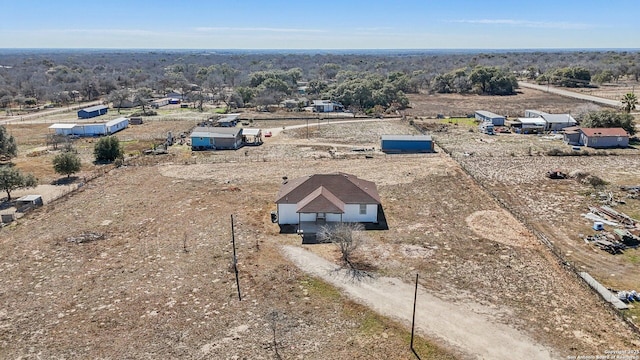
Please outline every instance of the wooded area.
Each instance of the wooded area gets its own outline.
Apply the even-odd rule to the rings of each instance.
[[[540,83],[571,87],[590,87],[609,82],[619,82],[627,79],[637,81],[640,76],[640,52],[636,51],[493,51],[478,53],[467,51],[440,51],[318,52],[228,51],[74,50],[5,50],[0,53],[0,108],[21,110],[46,106],[63,106],[79,101],[106,99],[118,107],[127,102],[140,106],[151,97],[161,97],[172,91],[179,92],[200,108],[207,101],[223,102],[229,107],[260,106],[276,104],[284,99],[303,95],[310,99],[328,99],[338,101],[353,111],[367,111],[377,106],[386,109],[401,109],[409,105],[405,94],[422,92],[459,93],[478,93],[490,95],[507,95],[515,93],[518,78],[536,80]]]

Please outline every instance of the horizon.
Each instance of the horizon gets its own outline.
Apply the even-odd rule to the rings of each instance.
[[[613,6],[607,6],[596,0],[586,0],[577,5],[573,2],[545,0],[515,4],[489,0],[481,3],[468,0],[453,0],[443,3],[408,0],[398,4],[380,0],[324,1],[321,5],[283,0],[260,1],[256,0],[240,0],[231,5],[195,0],[180,5],[164,0],[141,0],[133,3],[121,0],[115,0],[105,3],[81,3],[75,0],[62,0],[52,3],[26,0],[4,4],[3,11],[16,16],[6,16],[0,26],[0,49],[101,49],[226,50],[352,50],[457,50],[480,49],[486,50],[525,49],[640,49],[640,28],[632,12],[619,10],[637,4],[630,0],[621,0]]]

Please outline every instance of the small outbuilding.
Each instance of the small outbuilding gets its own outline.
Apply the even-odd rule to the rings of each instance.
[[[198,150],[237,149],[243,146],[242,132],[242,128],[230,127],[226,128],[220,127],[196,127],[193,131],[190,137],[191,138],[192,150]]]
[[[563,130],[563,139],[566,144],[577,146],[582,145],[581,142],[581,138],[582,132],[581,132],[579,127],[575,126],[571,127],[568,127],[564,129]]]
[[[27,195],[22,197],[21,197],[16,200],[15,206],[18,212],[25,212],[33,208],[43,206],[43,200],[41,195]]]
[[[91,118],[106,114],[108,111],[108,107],[104,105],[96,105],[98,106],[94,106],[82,109],[77,112],[78,117],[84,119]]]
[[[239,115],[240,114],[228,114],[228,115],[218,120],[217,119],[216,125],[222,127],[235,127],[239,121],[238,119]]]
[[[512,128],[514,128],[517,133],[528,134],[532,134],[543,133],[546,127],[546,123],[543,118],[535,117],[527,117],[523,118],[518,118],[517,121],[512,124]]]
[[[244,144],[247,145],[261,145],[263,142],[261,129],[251,128],[242,128],[242,139]]]
[[[386,153],[428,153],[434,151],[434,146],[432,138],[430,135],[381,135],[381,150]]]
[[[337,112],[342,111],[344,110],[344,106],[342,104],[329,100],[313,100],[313,105],[312,103],[313,111],[316,112]]]
[[[505,124],[505,117],[488,111],[487,111],[480,110],[475,112],[475,119],[479,121],[481,123],[485,122],[489,122],[493,124],[495,126],[504,126]]]
[[[580,131],[581,132],[580,141],[582,145],[592,148],[613,148],[617,147],[626,148],[629,144],[629,134],[622,128],[581,128]]]
[[[169,104],[171,99],[167,98],[163,98],[159,99],[156,99],[152,101],[151,102],[151,107],[156,109],[167,105]]]

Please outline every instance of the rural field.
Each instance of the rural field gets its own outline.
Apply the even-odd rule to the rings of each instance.
[[[411,107],[402,117],[356,122],[340,119],[283,120],[261,120],[261,114],[243,113],[240,118],[253,120],[251,126],[274,131],[262,146],[215,152],[191,152],[187,145],[174,145],[166,155],[145,156],[140,153],[163,140],[169,130],[174,134],[186,133],[205,116],[192,112],[164,114],[118,133],[128,159],[120,168],[92,165],[93,139],[80,139],[74,143],[85,165],[75,181],[78,188],[0,230],[0,358],[131,359],[181,358],[204,359],[410,359],[410,322],[393,311],[392,300],[411,305],[413,299],[368,299],[388,303],[372,306],[334,284],[331,274],[310,274],[304,265],[309,253],[338,265],[339,253],[332,244],[302,245],[299,235],[281,233],[269,218],[284,175],[290,179],[315,173],[346,172],[377,183],[389,230],[366,232],[367,240],[357,258],[378,279],[395,279],[409,285],[420,275],[419,301],[434,298],[449,305],[452,320],[466,314],[477,321],[471,332],[487,333],[486,343],[470,345],[437,327],[418,326],[417,352],[424,359],[472,359],[481,356],[477,348],[496,348],[508,354],[510,344],[491,342],[493,325],[513,331],[521,341],[541,350],[539,359],[604,354],[605,350],[639,349],[640,337],[621,317],[639,324],[637,307],[620,316],[575,276],[572,267],[588,272],[610,288],[640,290],[637,248],[615,256],[587,245],[578,234],[590,234],[590,223],[579,215],[605,191],[627,201],[618,209],[638,218],[639,203],[618,190],[618,185],[638,185],[640,156],[636,149],[610,151],[604,156],[547,156],[551,148],[569,149],[555,137],[502,134],[490,137],[465,124],[433,119],[438,114],[461,117],[480,108],[517,117],[530,108],[554,112],[574,112],[590,104],[524,88],[519,95],[499,97],[468,95],[411,95]],[[19,144],[20,156],[13,162],[22,170],[36,174],[42,184],[51,187],[59,177],[50,169],[54,152],[45,148],[48,124],[7,124]],[[435,154],[387,155],[378,152],[380,134],[418,134],[424,128],[438,143]],[[549,180],[544,174],[555,167],[570,172],[578,170],[598,176],[608,183],[603,190],[571,179]],[[235,284],[230,216],[234,216],[241,301]],[[416,314],[422,324],[448,321],[446,314]],[[537,234],[547,236],[561,260],[541,242]],[[366,281],[345,286],[366,287]],[[21,189],[15,196],[35,191]]]

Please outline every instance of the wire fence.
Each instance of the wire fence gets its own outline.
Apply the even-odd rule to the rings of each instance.
[[[464,162],[459,161],[453,156],[451,151],[442,144],[434,140],[439,147],[454,160],[458,163],[465,173],[488,194],[506,211],[516,218],[520,222],[530,231],[532,232],[541,243],[547,247],[560,265],[577,279],[578,283],[591,292],[603,303],[608,311],[616,316],[630,327],[631,330],[640,335],[640,327],[622,313],[616,309],[614,305],[603,298],[600,295],[579,273],[580,272],[575,266],[564,259],[561,253],[550,239],[543,233],[537,230],[529,220],[519,211],[492,191],[489,185],[473,176],[471,170],[467,168]]]

